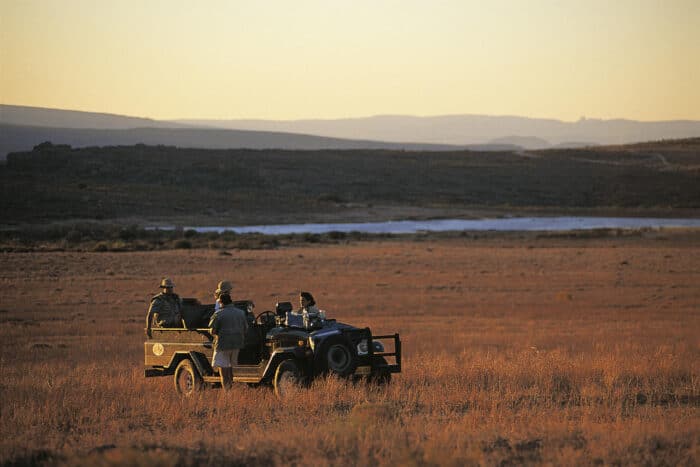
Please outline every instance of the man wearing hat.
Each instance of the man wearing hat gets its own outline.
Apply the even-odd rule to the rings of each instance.
[[[151,337],[151,327],[182,327],[181,313],[182,303],[178,295],[173,292],[174,284],[170,278],[163,278],[160,284],[161,293],[152,297],[147,316],[147,327],[146,333],[149,338]]]
[[[220,300],[220,296],[225,293],[230,295],[232,290],[232,286],[231,282],[227,281],[222,281],[218,283],[218,284],[214,294],[215,296],[215,307],[214,312],[219,311],[223,306]]]
[[[219,368],[222,387],[229,389],[233,382],[233,366],[237,364],[239,350],[244,347],[244,341],[248,326],[245,312],[234,305],[231,298],[232,284],[227,281],[222,281],[218,285],[215,295],[220,308],[215,312],[210,321],[209,326],[215,338],[214,345],[213,366]]]

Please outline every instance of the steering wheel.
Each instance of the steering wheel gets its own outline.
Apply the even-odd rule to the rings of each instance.
[[[264,325],[270,323],[274,323],[275,321],[276,314],[274,312],[267,310],[269,311],[264,311],[258,315],[255,319],[255,323],[259,325]]]

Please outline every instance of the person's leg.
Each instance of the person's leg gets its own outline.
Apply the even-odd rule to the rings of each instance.
[[[220,380],[222,388],[227,389],[229,388],[232,381],[232,372],[230,356],[230,351],[224,350],[215,350],[213,356],[213,366],[218,368],[219,372]]]
[[[221,384],[224,389],[227,390],[231,388],[233,381],[233,371],[231,367],[221,367],[220,370]]]
[[[238,364],[238,355],[239,349],[233,349],[228,351],[227,350],[227,355],[229,364],[227,368],[226,379],[227,379],[228,387],[229,389],[233,384],[233,378],[234,374],[233,371],[233,367]]]

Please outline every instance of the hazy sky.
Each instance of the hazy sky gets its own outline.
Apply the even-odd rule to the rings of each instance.
[[[324,0],[181,1],[177,0],[0,0],[0,103],[106,112],[154,118],[256,118],[279,119],[351,117],[385,114],[437,115],[462,114],[516,115],[574,120],[580,118],[625,118],[645,120],[700,119],[700,0]]]

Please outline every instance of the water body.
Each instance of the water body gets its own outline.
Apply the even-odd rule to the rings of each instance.
[[[633,218],[609,217],[514,217],[508,218],[465,220],[459,219],[424,220],[420,221],[413,220],[358,223],[322,223],[240,226],[183,227],[202,233],[231,231],[239,234],[252,233],[261,233],[271,235],[298,234],[320,234],[332,232],[357,232],[379,234],[406,234],[424,232],[467,231],[564,231],[612,228],[629,229],[675,227],[700,227],[700,219]]]

